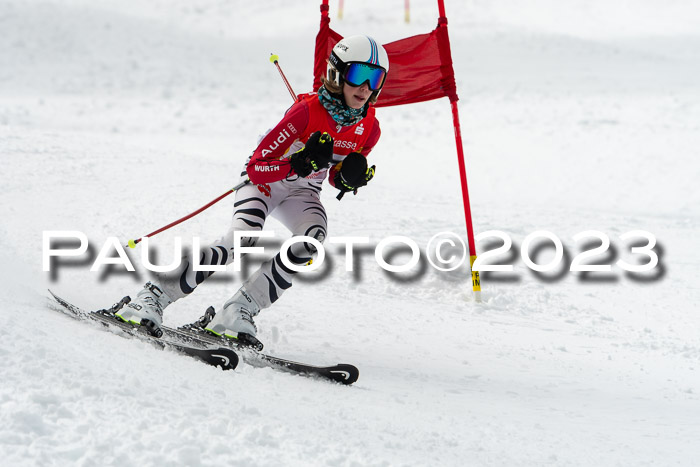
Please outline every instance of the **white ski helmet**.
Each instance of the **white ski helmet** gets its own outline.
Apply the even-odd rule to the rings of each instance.
[[[385,82],[386,75],[389,69],[389,62],[387,53],[384,48],[369,36],[357,35],[344,38],[335,45],[328,60],[326,79],[340,87],[344,82],[354,86],[360,86],[366,82],[375,95],[378,95]]]

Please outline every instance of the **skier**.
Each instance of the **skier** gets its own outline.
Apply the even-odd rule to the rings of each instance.
[[[323,180],[328,177],[331,185],[340,190],[339,198],[348,191],[355,192],[373,178],[374,166],[368,167],[366,158],[381,136],[373,105],[384,84],[389,66],[387,52],[370,37],[361,35],[344,38],[334,46],[329,58],[326,73],[317,92],[299,96],[280,122],[264,136],[248,160],[241,176],[252,181],[236,191],[232,226],[224,236],[200,252],[200,265],[227,265],[233,261],[234,231],[261,231],[268,215],[274,215],[296,236],[309,236],[323,243],[326,236],[327,219],[320,195]],[[201,324],[207,332],[236,340],[240,344],[261,347],[253,319],[261,310],[271,306],[291,284],[296,272],[284,265],[280,253],[262,264],[210,320]],[[185,259],[180,270],[157,275],[155,280],[148,282],[133,301],[115,314],[122,320],[147,327],[151,333],[161,327],[163,310],[173,302],[188,295],[213,272],[195,272],[190,262]],[[310,242],[296,242],[287,250],[288,260],[295,265],[306,265],[317,252]],[[241,238],[241,246],[254,246],[258,237],[251,236]]]

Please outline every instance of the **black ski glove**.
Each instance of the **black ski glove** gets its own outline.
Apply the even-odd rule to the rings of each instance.
[[[329,133],[317,131],[309,137],[304,148],[294,153],[290,158],[290,164],[295,173],[301,177],[305,177],[314,172],[327,168],[332,159],[333,151],[333,140]]]
[[[334,178],[334,186],[341,191],[336,198],[341,200],[345,193],[351,191],[356,194],[358,188],[366,185],[373,177],[375,173],[376,166],[368,167],[367,160],[365,156],[357,152],[352,152],[342,162],[340,169]]]

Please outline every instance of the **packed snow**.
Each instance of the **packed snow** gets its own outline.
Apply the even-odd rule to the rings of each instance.
[[[474,300],[468,264],[452,272],[438,272],[427,260],[427,242],[440,231],[466,236],[450,108],[447,99],[377,110],[383,134],[371,157],[378,174],[368,186],[338,202],[330,185],[323,192],[331,237],[370,237],[370,244],[356,249],[355,271],[347,272],[343,247],[329,244],[323,270],[300,277],[278,302],[256,319],[267,352],[286,358],[317,364],[352,363],[360,368],[360,380],[349,387],[242,364],[232,373],[69,319],[50,306],[47,289],[84,308],[100,309],[136,292],[149,277],[136,250],[130,251],[137,273],[114,267],[91,273],[90,266],[109,236],[127,242],[189,213],[232,187],[259,136],[278,121],[292,101],[268,55],[275,52],[296,93],[310,91],[319,1],[130,0],[0,1],[0,248],[2,287],[0,342],[0,459],[7,465],[697,465],[700,454],[700,330],[699,300],[700,170],[700,6],[692,0],[542,0],[446,1],[475,232],[501,231],[514,245],[488,262],[514,265],[514,271],[482,273],[482,302]],[[404,23],[403,2],[346,1],[342,21],[332,0],[330,25],[343,35],[366,33],[385,43],[434,29],[438,6],[430,0],[411,1],[411,23]],[[277,234],[242,272],[221,273],[166,310],[165,323],[175,327],[198,318],[208,305],[221,306],[247,275],[289,235],[272,219],[266,227]],[[228,228],[234,199],[230,197],[189,221],[152,239],[163,263],[173,258],[173,239],[213,241]],[[42,271],[43,231],[83,231],[91,241],[88,254],[56,263],[51,273]],[[421,247],[421,263],[405,273],[386,273],[375,260],[373,247],[389,236],[407,236]],[[553,271],[538,273],[526,265],[519,252],[527,236],[545,229],[563,242],[563,260]],[[575,241],[573,236],[594,229],[611,239],[611,249],[590,259],[590,264],[612,264],[611,272],[569,272],[574,256],[601,243],[591,237]],[[644,264],[649,258],[630,249],[647,241],[619,237],[639,229],[654,235],[659,264],[646,273],[626,273],[616,263]],[[551,241],[529,248],[533,261],[544,265],[555,257]],[[493,235],[478,242],[480,255],[504,243]],[[411,255],[404,248],[386,255],[395,264],[405,264]]]

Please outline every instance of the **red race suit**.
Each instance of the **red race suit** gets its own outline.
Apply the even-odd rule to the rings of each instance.
[[[332,136],[334,144],[333,157],[334,166],[310,174],[304,179],[319,187],[330,171],[330,183],[333,184],[333,179],[338,169],[336,164],[352,152],[359,152],[366,157],[376,144],[380,136],[380,128],[375,116],[375,109],[370,104],[365,115],[358,123],[348,126],[340,126],[324,108],[316,93],[301,94],[295,103],[289,108],[280,122],[264,136],[248,161],[246,169],[248,177],[253,184],[269,184],[285,179],[293,179],[298,177],[291,168],[288,158],[295,152],[303,148],[310,135],[317,131],[326,132]]]

